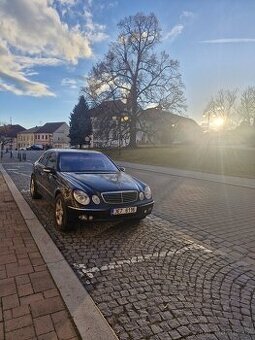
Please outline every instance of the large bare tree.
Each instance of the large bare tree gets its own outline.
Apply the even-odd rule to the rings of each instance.
[[[160,42],[160,36],[161,30],[157,19],[154,14],[146,15],[139,13],[134,16],[125,17],[118,25],[119,33],[117,41],[111,44],[109,50],[102,60],[94,66],[89,75],[84,90],[89,97],[94,107],[110,100],[125,103],[125,112],[119,112],[128,116],[128,121],[124,124],[128,124],[129,142],[129,146],[136,147],[136,142],[137,132],[144,129],[144,125],[140,118],[142,110],[149,105],[167,110],[173,113],[182,113],[185,108],[185,100],[183,92],[184,88],[179,70],[179,62],[173,59],[164,51],[156,54],[155,49]]]

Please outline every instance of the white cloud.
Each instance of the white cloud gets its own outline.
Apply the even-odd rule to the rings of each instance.
[[[11,54],[7,46],[6,42],[0,41],[0,90],[10,91],[17,95],[27,95],[39,97],[42,96],[54,96],[54,93],[51,92],[46,85],[38,82],[32,81],[27,78],[22,66],[17,62],[15,61],[15,57]]]
[[[194,17],[194,13],[190,11],[183,11],[180,17],[180,19],[193,18]]]
[[[64,5],[73,6],[76,2],[76,0],[57,0],[60,4]]]
[[[46,96],[54,96],[54,94],[48,89],[47,85],[37,82],[29,80],[26,76],[22,66],[17,62],[15,61],[15,57],[11,54],[7,46],[6,42],[0,41],[0,88],[3,90],[10,91],[18,95],[28,95],[37,97]]]
[[[195,15],[193,12],[189,11],[183,11],[179,17],[179,23],[174,26],[170,31],[165,33],[163,37],[163,40],[168,40],[168,38],[171,42],[173,41],[180,35],[183,33],[184,29],[190,22],[195,16]]]
[[[65,63],[76,65],[80,58],[87,58],[92,56],[91,44],[89,34],[84,30],[82,31],[79,26],[71,26],[62,21],[56,8],[53,7],[55,1],[51,0],[0,0],[0,75],[1,89],[9,91],[19,95],[46,96],[50,96],[54,94],[49,90],[47,85],[37,82],[29,80],[27,77],[38,74],[31,68],[38,66],[54,66]],[[77,0],[58,0],[61,5],[69,6],[74,6]],[[103,39],[101,31],[100,35],[95,37],[95,40]],[[94,35],[99,27],[94,25]]]
[[[42,66],[54,66],[62,64],[63,62],[62,60],[55,58],[50,58],[44,57],[46,58],[38,57],[20,56],[14,56],[15,61],[21,65],[23,67]]]
[[[78,87],[77,84],[77,80],[68,78],[64,78],[63,80],[62,78],[61,84],[62,86],[66,86],[72,88],[72,89],[76,89]]]
[[[218,44],[235,43],[253,43],[255,42],[255,38],[223,38],[219,39],[216,39],[200,41],[200,43],[209,44]]]
[[[92,12],[88,10],[84,10],[85,26],[90,41],[96,42],[100,42],[106,40],[108,37],[108,35],[104,33],[105,27],[106,26],[95,23],[94,24]]]
[[[181,24],[177,24],[179,25],[174,26],[169,32],[164,35],[163,40],[167,40],[170,39],[172,41],[179,35],[183,32],[184,26]]]
[[[6,1],[0,2],[0,19],[1,37],[7,41],[9,45],[15,47],[15,49],[23,53],[28,53],[31,55],[46,55],[49,57],[55,57],[66,60],[73,63],[77,63],[78,58],[91,56],[92,53],[89,41],[82,32],[68,27],[66,23],[61,22],[58,12],[54,8],[50,6],[48,0],[18,0]]]

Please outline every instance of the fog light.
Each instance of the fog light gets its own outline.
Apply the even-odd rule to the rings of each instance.
[[[139,199],[142,200],[144,199],[144,194],[145,193],[141,192],[139,194]]]
[[[89,219],[90,221],[93,220],[93,216],[89,216]]]
[[[79,218],[80,220],[84,220],[83,221],[88,219],[87,215],[80,215]]]
[[[147,213],[147,210],[144,210],[144,213]]]
[[[100,199],[97,195],[93,195],[92,197],[92,201],[96,204],[100,204]]]

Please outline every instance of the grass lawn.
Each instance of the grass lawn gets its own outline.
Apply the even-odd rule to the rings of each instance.
[[[120,160],[130,162],[155,165],[161,166],[200,171],[204,172],[251,178],[255,178],[255,148],[248,148],[208,145],[177,145],[179,146],[161,147],[140,147],[136,149],[122,149],[119,155],[119,150],[101,150],[116,161]]]

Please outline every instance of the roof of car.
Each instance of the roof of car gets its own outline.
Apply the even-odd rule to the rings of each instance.
[[[102,154],[101,152],[92,150],[84,149],[50,149],[46,151],[50,152],[54,151],[52,152],[63,153],[84,153],[82,152],[87,153],[98,154]]]

